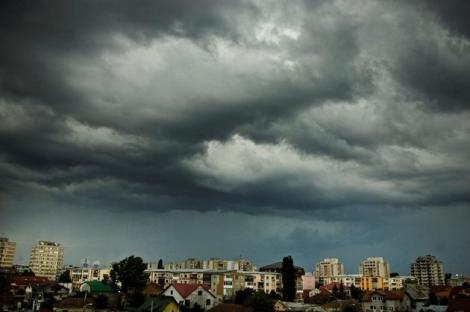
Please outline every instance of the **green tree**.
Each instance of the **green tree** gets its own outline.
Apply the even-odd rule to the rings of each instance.
[[[65,270],[59,277],[58,281],[60,282],[58,283],[71,283],[70,270]]]
[[[399,273],[397,272],[392,272],[391,274],[390,272],[390,277],[395,277],[399,276]]]
[[[360,300],[362,297],[363,293],[361,289],[352,285],[351,284],[350,290],[351,294],[351,298],[353,299]]]
[[[145,273],[146,265],[140,257],[131,256],[122,260],[118,263],[113,264],[110,274],[112,285],[116,288],[120,282],[120,290],[124,293],[123,302],[124,306],[127,303],[134,307],[141,305],[145,299],[145,297],[141,292],[147,282],[147,274]]]
[[[164,267],[163,266],[163,262],[161,258],[158,262],[157,267],[157,269],[163,269]]]
[[[272,312],[274,311],[274,307],[272,299],[268,295],[261,291],[259,291],[250,296],[245,300],[244,304],[245,306],[253,308],[254,311],[259,312]]]
[[[283,258],[282,267],[282,275],[283,291],[282,289],[283,300],[292,302],[295,298],[296,290],[296,277],[295,270],[292,257],[288,256]]]
[[[108,284],[109,282],[109,276],[108,274],[104,274],[103,277],[102,281],[100,281],[104,284]]]
[[[237,304],[243,304],[246,300],[246,299],[254,294],[254,292],[253,290],[249,288],[245,288],[245,289],[237,291],[235,295],[234,303]]]

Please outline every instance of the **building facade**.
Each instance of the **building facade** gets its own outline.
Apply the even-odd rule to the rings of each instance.
[[[0,237],[0,268],[10,268],[13,266],[16,249],[16,243],[9,240],[8,238],[4,237]]]
[[[343,263],[338,260],[340,259],[334,258],[326,258],[321,261],[315,265],[315,276],[316,282],[320,285],[325,285],[325,278],[328,278],[334,276],[344,275],[344,267]]]
[[[375,277],[390,278],[390,269],[389,262],[385,261],[383,257],[369,257],[363,260],[359,266],[359,273],[364,277]]]
[[[430,255],[425,255],[427,256],[418,257],[415,262],[411,264],[411,275],[416,277],[417,281],[419,285],[430,286],[445,285],[445,276],[443,264],[442,262],[437,260],[434,256]]]
[[[32,247],[31,256],[29,265],[31,270],[35,273],[36,276],[46,277],[51,280],[56,280],[59,272],[63,265],[64,247],[60,244],[55,242],[47,241],[39,241],[38,244]]]

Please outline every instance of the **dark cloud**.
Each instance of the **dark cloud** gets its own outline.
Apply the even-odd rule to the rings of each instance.
[[[114,223],[120,215],[149,214],[150,218],[183,218],[182,210],[204,223],[211,218],[225,224],[225,216],[235,214],[241,223],[258,217],[271,229],[281,224],[284,217],[293,225],[304,217],[308,222],[279,236],[272,229],[261,240],[240,248],[267,262],[269,257],[256,250],[262,244],[282,246],[276,257],[288,252],[291,244],[302,259],[312,258],[312,253],[298,250],[312,239],[318,248],[327,248],[322,236],[348,250],[329,230],[343,224],[336,234],[358,236],[347,242],[364,249],[361,241],[392,235],[392,228],[373,227],[370,234],[366,229],[378,214],[396,227],[407,214],[454,209],[464,215],[469,202],[469,146],[469,46],[465,2],[366,2],[361,5],[338,1],[313,2],[155,1],[132,3],[117,1],[43,2],[3,2],[0,27],[0,190],[3,200],[0,207],[7,217],[2,223],[10,229],[18,221],[11,211],[25,204],[21,214],[30,220],[38,218],[33,202],[60,215],[55,221],[75,216],[79,208],[89,213],[110,214]],[[389,255],[395,243],[375,245],[377,251]],[[186,221],[180,239],[198,226]],[[416,226],[424,232],[425,224],[406,224],[410,230]],[[213,241],[226,254],[230,253],[222,242]],[[235,241],[235,229],[224,237]],[[446,237],[452,239],[461,234],[451,231]],[[176,258],[182,253],[165,249]],[[119,256],[117,251],[109,250],[109,257]],[[438,246],[423,239],[425,246]],[[344,226],[349,219],[356,227]],[[307,228],[318,225],[318,232]]]

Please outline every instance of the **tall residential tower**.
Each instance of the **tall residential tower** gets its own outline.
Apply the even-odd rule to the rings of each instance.
[[[16,243],[11,241],[9,241],[9,239],[4,237],[0,237],[0,268],[11,268],[13,265],[15,255],[16,247]]]
[[[59,243],[48,241],[39,241],[37,245],[33,246],[32,249],[30,261],[30,269],[34,272],[36,276],[40,276],[49,278],[51,280],[56,280],[58,274],[63,265],[64,249]]]
[[[415,277],[420,285],[431,286],[441,285],[445,285],[445,275],[443,266],[443,262],[437,260],[434,256],[430,255],[426,255],[417,258],[415,262],[411,264],[411,275]]]

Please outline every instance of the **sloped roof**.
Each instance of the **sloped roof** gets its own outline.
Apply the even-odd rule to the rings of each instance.
[[[371,301],[371,296],[374,294],[378,294],[382,296],[383,296],[384,300],[402,300],[406,294],[402,291],[385,291],[378,290],[374,291],[365,291],[361,301]]]
[[[459,311],[466,312],[470,312],[470,299],[462,298],[457,298],[452,300],[451,300],[448,306],[447,311],[448,312],[455,312]]]
[[[67,298],[55,304],[54,303],[54,308],[65,309],[81,308],[87,305],[92,305],[94,304],[94,300],[92,298],[88,298],[87,297],[86,302],[84,298]]]
[[[102,283],[103,282],[97,281],[86,281],[88,282],[84,282],[90,286],[90,291],[93,292],[114,292],[114,290],[110,285]]]
[[[164,311],[164,310],[169,304],[173,303],[177,305],[178,305],[174,299],[173,297],[160,295],[160,296],[152,298],[148,298],[141,306],[137,308],[136,312],[143,312],[150,311],[152,308],[152,301],[153,303],[153,311],[155,312],[159,312]]]
[[[12,286],[27,286],[33,284],[46,284],[51,282],[47,277],[31,276],[13,276]]]
[[[173,286],[178,293],[184,298],[186,298],[197,289],[200,287],[207,291],[211,296],[215,297],[211,292],[207,286],[202,284],[187,284],[175,283],[169,286],[169,287]]]

